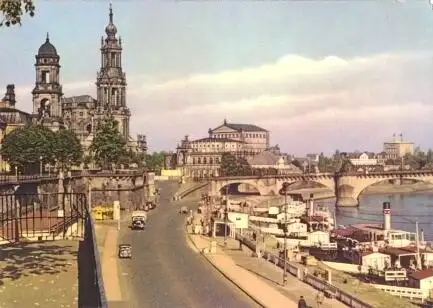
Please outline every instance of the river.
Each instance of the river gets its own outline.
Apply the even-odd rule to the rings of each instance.
[[[360,196],[360,204],[358,208],[346,208],[338,209],[336,213],[337,225],[343,225],[361,223],[382,223],[382,202],[387,201],[391,202],[392,222],[392,227],[396,229],[401,229],[416,232],[415,222],[419,221],[419,228],[424,230],[425,241],[433,241],[433,192],[416,192],[414,193],[373,194],[364,194]],[[332,210],[335,204],[335,199],[328,199],[326,200],[317,201],[318,204],[324,204],[329,206]]]

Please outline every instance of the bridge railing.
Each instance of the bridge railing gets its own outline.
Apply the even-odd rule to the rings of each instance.
[[[421,174],[433,174],[433,169],[425,169],[423,170],[383,171],[359,172],[339,172],[307,173],[294,173],[290,174],[268,175],[259,175],[255,174],[249,175],[225,176],[224,175],[209,177],[209,180],[218,180],[241,179],[252,179],[269,178],[302,177],[311,177],[330,176],[334,177],[353,176],[407,176],[415,176]]]
[[[310,274],[303,272],[302,267],[293,264],[287,261],[286,266],[287,272],[296,277],[300,280],[310,285],[316,289],[320,291],[329,291],[333,293],[337,299],[350,307],[357,308],[373,308],[373,306],[342,290],[322,279]],[[261,250],[261,257],[268,261],[284,269],[284,260],[278,256],[269,252],[265,250]],[[251,251],[256,251],[257,247],[256,243],[252,240],[247,237],[241,235],[237,233],[235,238],[243,243],[242,244],[249,248]]]

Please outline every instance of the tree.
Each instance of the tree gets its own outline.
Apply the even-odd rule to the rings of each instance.
[[[304,166],[302,164],[299,160],[296,159],[291,162],[295,167],[296,167],[303,171],[304,170]]]
[[[74,132],[70,130],[65,129],[61,129],[55,133],[55,141],[53,151],[54,149],[54,156],[62,169],[69,167],[73,165],[81,163],[83,156],[83,150],[79,140]]]
[[[17,25],[17,24],[21,25],[22,16],[27,15],[33,17],[35,13],[35,6],[33,0],[0,0],[0,12],[3,16],[0,19],[0,27],[4,25],[4,26],[9,27],[13,25]]]
[[[334,165],[334,160],[331,158],[326,157],[322,152],[319,156],[318,165],[319,171],[322,172],[333,172],[335,168],[334,169],[333,163]]]
[[[221,158],[220,169],[220,174],[223,176],[231,176],[244,175],[251,174],[252,172],[251,166],[249,164],[246,160],[245,158],[237,158],[233,154],[229,153],[224,153]]]
[[[25,127],[17,129],[6,135],[2,143],[1,154],[3,159],[7,161],[12,167],[17,167],[24,172],[35,172],[39,169],[39,165],[42,161],[43,164],[50,163],[54,163],[55,157],[54,145],[56,144],[56,136],[54,132],[40,125],[31,124]]]
[[[111,164],[118,164],[122,156],[127,156],[126,142],[125,138],[122,136],[118,129],[118,122],[114,118],[110,118],[101,122],[98,126],[96,130],[95,136],[90,147],[90,150],[96,163],[105,168],[111,168]]]
[[[162,151],[160,152],[154,152],[151,154],[147,154],[145,157],[145,161],[146,167],[150,170],[157,172],[164,168],[165,160],[166,153]]]

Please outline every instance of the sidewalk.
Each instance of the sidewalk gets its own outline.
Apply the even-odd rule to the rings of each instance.
[[[107,222],[104,221],[95,223],[96,238],[101,261],[102,275],[108,306],[110,307],[122,302],[122,294],[119,279],[117,259],[117,244],[118,236],[117,223],[109,221]]]
[[[228,245],[226,249],[224,249],[225,253],[232,258],[237,265],[255,274],[260,277],[270,286],[271,286],[277,290],[282,294],[295,301],[302,295],[310,306],[316,307],[316,296],[319,292],[309,285],[301,281],[289,273],[287,275],[287,284],[283,287],[282,282],[283,270],[279,267],[263,259],[253,258],[252,253],[248,248],[244,246],[242,251],[238,249],[239,245],[237,240],[228,237]],[[347,306],[337,300],[326,298],[324,302],[320,307],[325,308],[343,308]],[[223,244],[223,239],[219,238],[217,241],[221,248]]]
[[[78,303],[78,266],[77,262],[78,246],[78,241],[72,240],[61,240],[55,241],[24,243],[11,246],[2,246],[0,252],[0,308],[41,307],[46,308],[77,307]]]
[[[297,308],[297,303],[285,296],[280,292],[246,269],[236,264],[233,259],[226,254],[220,247],[217,247],[216,253],[208,254],[203,254],[205,258],[227,278],[257,302],[264,307],[271,308]],[[209,247],[210,242],[208,238],[197,235],[189,234],[188,237],[190,240],[199,251]]]

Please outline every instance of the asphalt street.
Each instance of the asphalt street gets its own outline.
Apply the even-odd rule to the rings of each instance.
[[[184,231],[184,224],[185,216],[178,214],[179,205],[173,205],[171,198],[177,188],[177,184],[164,182],[159,185],[162,189],[159,207],[150,213],[145,230],[141,231],[132,231],[128,228],[126,220],[121,226],[120,243],[132,244],[133,258],[129,260],[119,260],[119,272],[124,307],[157,308],[197,308],[202,307],[229,308],[260,307],[228,281],[205,260],[188,246]]]

